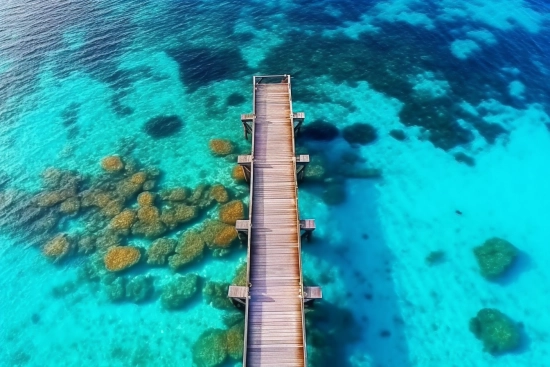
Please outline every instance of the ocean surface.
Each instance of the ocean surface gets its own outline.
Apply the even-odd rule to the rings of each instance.
[[[208,282],[230,283],[246,257],[246,249],[237,243],[224,250],[205,248],[202,256],[174,271],[167,263],[148,265],[146,253],[158,237],[178,240],[219,216],[220,203],[207,202],[195,218],[148,238],[138,232],[109,238],[112,216],[125,208],[137,211],[136,191],[123,202],[115,198],[131,171],[147,170],[149,190],[156,193],[156,209],[164,212],[172,203],[160,199],[168,189],[186,187],[189,195],[202,185],[223,184],[232,199],[247,201],[248,188],[231,177],[237,155],[250,151],[250,143],[244,139],[239,114],[252,111],[252,75],[291,74],[294,110],[307,113],[297,149],[312,156],[308,176],[299,189],[300,216],[317,220],[312,242],[302,244],[304,274],[309,284],[323,287],[323,296],[308,316],[308,355],[311,366],[388,367],[550,367],[550,96],[550,6],[544,0],[390,0],[278,1],[144,0],[4,0],[0,2],[0,345],[0,366],[58,367],[71,366],[240,366],[239,357],[202,358],[200,354],[225,348],[202,337],[211,329],[226,330],[239,313],[206,297]],[[481,308],[497,308],[517,323],[522,338],[517,349],[498,355],[488,354],[468,326]],[[472,249],[493,236],[508,240],[520,253],[505,276],[491,282],[482,276]],[[141,248],[140,262],[123,272],[108,272],[103,261],[112,243]],[[201,277],[194,295],[175,309],[166,306],[165,298],[173,281],[191,273]],[[84,197],[98,189],[117,203],[108,214],[104,204],[86,207]],[[231,140],[234,153],[221,157],[211,153],[210,139]],[[126,172],[107,173],[100,162],[107,156],[121,156]],[[127,284],[145,275],[153,289],[136,298]],[[52,239],[68,239],[70,245],[58,260],[50,255]],[[73,183],[72,194],[59,193],[59,174]]]

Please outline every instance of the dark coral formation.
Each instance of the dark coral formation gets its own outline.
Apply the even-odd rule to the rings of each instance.
[[[168,137],[173,135],[177,133],[182,129],[183,125],[183,121],[178,116],[174,115],[169,115],[167,116],[158,116],[151,119],[146,122],[143,127],[144,131],[151,137],[154,139],[159,139]]]
[[[177,276],[169,283],[164,286],[161,296],[161,303],[164,308],[171,310],[182,308],[198,291],[200,278],[195,274],[187,274],[183,276]]]
[[[470,330],[477,338],[483,342],[484,351],[496,355],[515,350],[520,345],[521,337],[520,329],[518,325],[506,315],[497,309],[484,308],[478,312],[477,316],[471,319],[469,324]]]
[[[233,93],[227,97],[227,105],[230,106],[237,106],[243,104],[246,100],[244,96],[241,94],[236,92],[234,93]]]
[[[339,136],[339,129],[334,125],[330,123],[320,120],[316,120],[310,123],[305,123],[302,128],[299,136],[309,140],[320,141],[331,141]]]
[[[481,246],[475,247],[473,251],[479,265],[481,274],[488,279],[495,279],[503,275],[512,265],[518,255],[518,250],[509,242],[500,238],[495,237],[487,240]]]
[[[345,127],[342,132],[343,138],[350,144],[354,144],[365,145],[374,142],[377,138],[377,132],[375,128],[371,125],[364,123],[355,123]]]
[[[153,295],[154,289],[153,277],[145,275],[139,275],[134,277],[127,282],[125,289],[125,295],[127,299],[135,303],[140,303],[146,301]]]

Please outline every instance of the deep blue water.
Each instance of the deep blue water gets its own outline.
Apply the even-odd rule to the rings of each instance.
[[[120,177],[106,174],[100,166],[101,159],[114,154],[148,172],[159,169],[151,191],[158,193],[155,205],[163,212],[173,204],[159,198],[163,189],[221,184],[229,189],[231,199],[247,200],[247,188],[230,177],[238,153],[247,153],[251,146],[243,139],[239,114],[250,112],[252,75],[291,74],[295,110],[307,113],[304,134],[297,140],[298,150],[311,155],[310,176],[300,188],[300,215],[318,221],[313,242],[302,247],[306,281],[323,287],[324,298],[308,315],[309,362],[314,366],[428,367],[433,366],[549,366],[548,267],[548,214],[550,178],[549,6],[541,1],[504,0],[274,1],[51,1],[29,0],[0,3],[0,288],[0,366],[177,366],[212,365],[197,357],[196,342],[210,329],[226,330],[235,310],[214,307],[203,293],[207,281],[230,282],[247,253],[236,243],[227,251],[205,250],[202,257],[174,272],[168,265],[153,266],[144,260],[123,273],[109,274],[103,267],[111,218],[97,209],[82,207],[75,216],[63,213],[60,201],[46,207],[36,204],[39,196],[52,191],[42,181],[46,168],[68,170],[80,178],[71,197],[82,204],[87,189],[100,189],[118,201]],[[510,352],[493,357],[469,330],[469,321],[482,308],[497,308],[514,320],[521,335],[520,345]],[[492,237],[505,238],[521,251],[506,276],[490,282],[481,276],[472,249]],[[120,237],[121,244],[148,250],[156,236],[178,240],[218,216],[219,204],[211,203],[193,220],[148,239],[138,232]],[[202,277],[196,295],[178,310],[165,310],[161,296],[176,277],[193,273]],[[126,284],[142,275],[151,276],[155,289],[146,300],[135,302],[128,296],[113,300],[113,284]],[[59,233],[71,237],[70,254],[55,262],[43,255],[45,245]],[[210,153],[209,140],[216,138],[231,140],[235,154],[219,157]],[[86,254],[79,240],[90,236],[98,244]],[[425,258],[435,250],[444,254],[443,259],[430,266]],[[168,123],[151,132],[146,123],[157,117]],[[120,205],[137,211],[136,193]],[[239,365],[239,359],[227,355],[220,364]],[[218,343],[210,351],[227,348]]]

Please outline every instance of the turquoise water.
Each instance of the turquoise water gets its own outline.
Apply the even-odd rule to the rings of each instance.
[[[74,251],[57,263],[43,255],[43,246],[58,233],[100,235],[111,218],[99,218],[83,207],[76,216],[60,215],[58,204],[38,214],[32,197],[44,190],[41,175],[47,167],[76,171],[88,180],[79,185],[79,194],[91,187],[114,188],[117,178],[104,173],[99,162],[108,155],[118,155],[143,167],[160,169],[154,192],[176,187],[221,184],[246,203],[246,187],[231,178],[236,156],[219,157],[212,154],[208,142],[215,137],[232,141],[238,154],[251,149],[243,137],[239,114],[251,111],[252,74],[292,74],[294,110],[306,112],[305,128],[297,148],[312,155],[311,176],[299,189],[301,218],[315,218],[317,225],[313,242],[303,244],[303,269],[310,283],[322,286],[324,298],[309,315],[310,363],[315,366],[423,367],[436,366],[549,367],[549,250],[550,125],[548,4],[537,1],[474,0],[423,2],[412,0],[364,1],[176,1],[73,1],[69,3],[31,0],[0,3],[0,341],[0,366],[194,366],[193,346],[207,329],[228,329],[223,321],[235,311],[215,308],[199,292],[178,311],[163,308],[160,294],[177,275],[198,274],[205,281],[230,282],[247,252],[236,244],[222,257],[206,248],[203,258],[175,272],[167,266],[152,266],[142,262],[115,276],[126,281],[140,275],[152,275],[155,291],[145,302],[113,301],[108,297],[107,271],[99,271],[100,279],[86,280],[81,275],[95,259],[102,264],[105,248],[84,255]],[[521,346],[497,357],[483,351],[483,344],[469,331],[469,321],[481,308],[497,308],[521,325]],[[493,236],[511,241],[522,253],[505,277],[491,282],[481,276],[472,249]],[[178,116],[183,126],[166,137],[152,138],[143,126],[157,116]],[[194,220],[165,233],[164,237],[177,239],[209,218],[217,218],[219,205],[213,203]],[[356,123],[369,123],[376,131],[376,139],[364,144],[347,142],[360,136],[348,130]],[[123,243],[149,249],[152,240],[132,234]],[[432,251],[444,251],[444,260],[430,266],[425,259]],[[50,229],[38,226],[52,216],[58,219]],[[134,198],[123,204],[127,208],[138,208]],[[226,358],[225,365],[239,365],[238,359]],[[319,120],[331,124],[319,133]],[[405,140],[396,139],[395,130],[403,131]]]

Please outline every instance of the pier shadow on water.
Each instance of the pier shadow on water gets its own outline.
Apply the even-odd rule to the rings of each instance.
[[[392,273],[393,254],[386,244],[384,237],[384,231],[379,220],[377,207],[378,193],[373,181],[363,180],[354,180],[347,183],[348,194],[346,203],[330,208],[330,215],[326,221],[317,221],[317,228],[325,227],[310,244],[304,243],[303,252],[333,265],[332,274],[337,274],[337,279],[323,273],[305,274],[307,283],[308,275],[324,289],[323,300],[319,301],[313,306],[313,310],[306,313],[308,346],[310,350],[308,354],[308,365],[313,366],[334,366],[407,367],[411,366],[407,344],[404,331],[406,322],[402,317]],[[308,217],[315,218],[315,213],[303,213]],[[325,233],[327,237],[320,237],[321,233]]]

